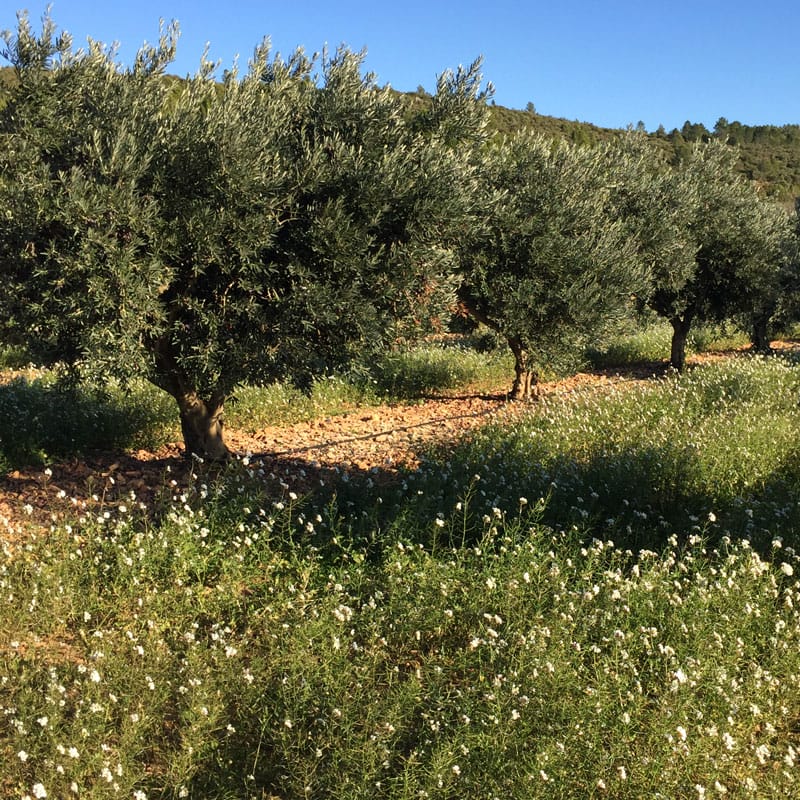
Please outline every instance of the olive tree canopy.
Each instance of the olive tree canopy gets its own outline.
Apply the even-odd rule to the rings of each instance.
[[[218,82],[214,66],[203,59],[195,76],[183,81],[166,75],[179,35],[174,25],[163,30],[158,45],[142,47],[132,67],[120,67],[113,50],[92,42],[82,51],[45,16],[39,36],[21,14],[16,32],[6,32],[3,54],[15,68],[18,79],[0,113],[0,203],[5,215],[0,232],[0,271],[5,285],[0,301],[0,337],[24,342],[41,363],[70,365],[96,375],[145,376],[177,400],[187,452],[216,459],[228,455],[222,434],[222,405],[238,384],[290,376],[299,381],[376,347],[392,335],[392,323],[412,312],[419,294],[451,269],[447,244],[467,205],[473,167],[458,153],[461,141],[479,142],[484,135],[485,93],[480,90],[479,64],[441,76],[429,111],[410,119],[400,96],[362,74],[362,55],[343,49],[311,59],[299,50],[286,60],[271,53],[268,41],[257,47],[246,71],[230,70]]]
[[[523,132],[487,151],[482,167],[482,213],[460,239],[460,299],[467,313],[505,337],[514,355],[516,376],[510,394],[513,399],[529,399],[541,368],[577,359],[587,344],[595,341],[612,321],[629,312],[633,295],[644,283],[627,228],[616,207],[630,154],[625,146],[613,145],[585,148]]]
[[[784,281],[792,232],[789,217],[783,210],[763,198],[755,185],[738,172],[736,150],[714,141],[695,147],[682,162],[658,176],[648,197],[652,217],[659,232],[659,245],[652,253],[651,286],[646,296],[648,305],[671,323],[673,331],[670,361],[674,368],[681,371],[685,365],[687,339],[694,323],[737,317],[748,320],[753,327],[759,326],[766,337],[766,323],[774,309]]]

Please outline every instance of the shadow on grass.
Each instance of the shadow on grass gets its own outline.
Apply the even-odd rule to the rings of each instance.
[[[573,534],[578,541],[613,540],[619,548],[662,551],[674,535],[681,541],[698,534],[714,546],[725,537],[748,540],[761,554],[769,554],[774,538],[781,538],[785,546],[800,547],[800,505],[796,500],[800,483],[800,452],[788,455],[771,473],[740,489],[718,486],[697,454],[686,448],[632,446],[612,453],[594,453],[583,459],[568,455],[547,461],[516,462],[513,466],[500,454],[495,458],[461,458],[457,452],[432,462],[422,472],[407,475],[384,488],[379,485],[380,476],[355,477],[329,491],[327,501],[349,519],[347,534],[354,547],[376,539],[376,532],[392,532],[427,548],[479,545],[489,525],[509,524],[522,536],[533,522]]]
[[[42,465],[54,459],[71,457],[97,451],[149,446],[162,441],[166,430],[174,424],[175,415],[170,399],[156,390],[139,390],[135,392],[107,391],[66,385],[50,380],[18,378],[0,386],[0,468],[4,471],[21,467]]]

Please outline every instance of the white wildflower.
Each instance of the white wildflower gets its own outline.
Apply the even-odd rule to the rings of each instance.
[[[736,742],[729,732],[725,732],[722,737],[725,748],[730,751],[736,746]]]

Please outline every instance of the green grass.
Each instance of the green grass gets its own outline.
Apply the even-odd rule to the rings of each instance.
[[[387,355],[374,365],[372,374],[376,390],[380,395],[400,399],[413,399],[421,396],[452,393],[454,390],[496,388],[507,382],[510,387],[513,377],[513,361],[505,351],[485,353],[473,348],[469,343],[457,342],[449,346],[427,346]]]
[[[666,321],[656,320],[640,328],[613,338],[601,347],[590,350],[587,354],[588,363],[597,368],[604,368],[634,366],[644,363],[664,363],[669,361],[672,331],[671,327]],[[744,347],[750,342],[745,334],[728,326],[716,325],[696,326],[690,334],[687,349],[688,354],[729,350]]]
[[[0,345],[0,369],[11,370],[18,370],[23,369],[29,365],[31,360],[29,355],[25,348],[20,346]]]
[[[357,383],[339,376],[331,376],[315,380],[309,393],[304,393],[289,383],[279,382],[266,386],[243,386],[238,388],[233,397],[226,405],[226,422],[232,428],[253,432],[270,425],[289,424],[343,413],[359,405],[372,405],[380,402],[373,387],[362,381]]]
[[[800,564],[797,553],[798,368],[785,359],[740,358],[648,384],[548,400],[512,426],[486,428],[454,451],[437,454],[395,488],[345,484],[300,498],[280,491],[258,463],[234,465],[214,482],[199,474],[168,486],[155,516],[141,517],[135,496],[112,497],[68,526],[4,543],[0,562],[0,796],[179,798],[613,798],[797,797],[800,705]]]
[[[117,450],[125,448],[155,448],[174,434],[177,416],[173,407],[174,403],[166,394],[141,381],[127,387],[111,384],[103,389],[63,385],[52,374],[40,372],[29,377],[20,376],[0,386],[0,470],[4,471],[23,465],[38,465],[94,450]]]
[[[546,523],[565,530],[573,525],[593,536],[624,541],[633,548],[657,545],[666,535],[701,529],[716,536],[747,537],[760,544],[777,534],[796,541],[800,526],[800,506],[795,499],[800,478],[800,383],[796,365],[784,359],[743,356],[717,364],[693,368],[686,374],[638,384],[621,384],[606,394],[591,390],[572,399],[546,398],[517,425],[486,427],[461,443],[454,451],[436,457],[416,479],[426,504],[450,507],[478,473],[481,477],[479,498],[485,514],[494,506],[513,507],[519,497],[547,498]],[[447,483],[440,481],[441,469],[447,469]]]
[[[334,375],[319,378],[313,382],[310,392],[305,393],[283,381],[265,387],[250,386],[239,387],[226,409],[227,422],[232,427],[254,432],[268,425],[287,424],[344,413],[358,406],[372,406],[387,402],[399,402],[415,400],[425,396],[445,396],[464,391],[491,391],[507,382],[509,387],[513,376],[512,361],[503,353],[485,353],[474,348],[471,342],[458,339],[455,343],[422,346],[386,354],[370,366],[346,376]]]

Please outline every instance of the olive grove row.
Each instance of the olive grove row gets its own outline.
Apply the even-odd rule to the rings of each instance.
[[[166,28],[156,46],[144,46],[130,68],[117,64],[113,50],[96,43],[81,51],[46,17],[38,34],[21,14],[15,31],[6,33],[3,54],[18,75],[0,110],[0,275],[0,339],[25,344],[41,364],[65,364],[96,376],[144,376],[176,398],[187,451],[212,460],[227,456],[222,430],[223,404],[239,384],[289,377],[298,382],[391,344],[430,303],[450,302],[505,337],[516,358],[515,398],[530,395],[538,366],[579,351],[636,308],[651,307],[673,325],[672,364],[683,368],[687,335],[695,322],[736,317],[764,344],[771,318],[790,309],[796,265],[796,224],[736,172],[734,150],[716,143],[697,147],[680,165],[667,165],[643,137],[631,133],[610,144],[585,149],[523,133],[500,139],[487,130],[487,97],[477,64],[441,75],[429,108],[412,113],[402,97],[362,73],[362,58],[344,48],[312,59],[299,50],[286,60],[272,53],[266,41],[256,48],[246,70],[233,69],[218,80],[214,65],[203,61],[194,77],[181,81],[165,75],[176,51],[177,29]]]

